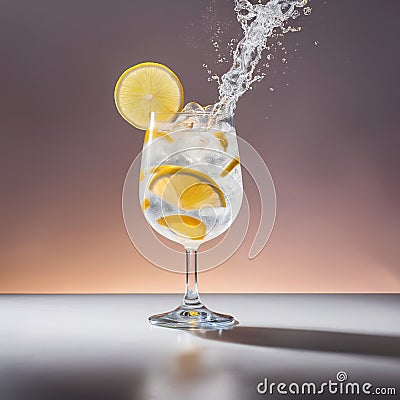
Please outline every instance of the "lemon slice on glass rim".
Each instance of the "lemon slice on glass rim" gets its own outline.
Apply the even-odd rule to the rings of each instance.
[[[184,93],[182,85],[175,73],[167,67],[161,64],[153,62],[145,62],[131,67],[124,72],[118,80],[115,87],[114,96],[115,102],[117,109],[123,118],[132,125],[139,129],[144,130],[148,129],[150,121],[150,112],[173,113],[180,111],[183,107],[184,101]]]

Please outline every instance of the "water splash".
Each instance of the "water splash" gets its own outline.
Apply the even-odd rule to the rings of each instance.
[[[258,3],[254,4],[247,0],[235,0],[235,11],[237,15],[237,19],[243,30],[244,36],[237,44],[233,54],[233,63],[231,68],[220,78],[219,87],[219,101],[213,109],[217,112],[222,111],[230,113],[234,112],[238,100],[247,90],[251,89],[253,83],[260,81],[265,74],[256,74],[256,67],[260,60],[263,50],[267,48],[267,44],[268,38],[273,37],[275,29],[280,29],[282,35],[288,32],[293,32],[301,30],[297,27],[292,27],[286,23],[288,20],[297,18],[300,14],[297,8],[302,8],[307,4],[308,0],[270,0],[265,4]]]

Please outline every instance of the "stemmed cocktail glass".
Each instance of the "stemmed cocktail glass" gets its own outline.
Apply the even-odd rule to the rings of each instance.
[[[198,329],[218,329],[234,324],[234,317],[210,311],[202,304],[198,292],[198,277],[197,250],[201,244],[220,235],[230,227],[239,212],[243,195],[242,180],[236,135],[232,116],[222,113],[198,112],[156,113],[152,112],[150,120],[150,126],[146,133],[142,155],[139,193],[144,216],[153,229],[163,236],[184,246],[186,251],[186,289],[182,304],[172,311],[152,316],[148,319],[152,324],[175,328]]]

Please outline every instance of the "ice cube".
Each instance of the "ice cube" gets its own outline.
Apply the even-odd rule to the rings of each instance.
[[[190,138],[188,142],[189,146],[192,147],[206,148],[210,148],[211,144],[210,138],[203,136],[205,135],[200,135],[196,132],[194,132],[198,134],[196,134],[191,137]]]
[[[204,111],[208,113],[210,113],[214,110],[215,104],[211,104],[213,105],[208,105],[204,107]]]
[[[173,123],[173,130],[184,130],[193,128],[195,121],[193,117],[185,114],[181,114],[183,115],[179,115]]]
[[[199,104],[196,102],[190,102],[186,104],[183,109],[182,112],[200,113],[204,112],[204,108]]]

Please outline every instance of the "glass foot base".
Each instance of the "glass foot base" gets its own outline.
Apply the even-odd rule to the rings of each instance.
[[[203,305],[192,307],[182,305],[174,310],[166,313],[154,315],[149,318],[149,322],[154,325],[173,328],[184,329],[223,329],[231,326],[235,324],[235,320],[232,316],[213,312],[209,310]]]

